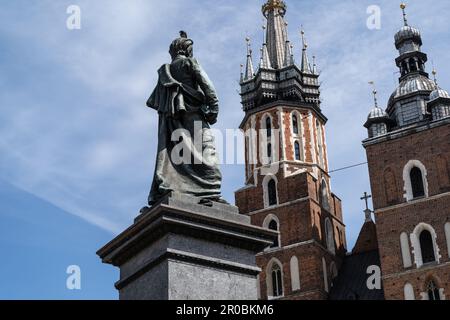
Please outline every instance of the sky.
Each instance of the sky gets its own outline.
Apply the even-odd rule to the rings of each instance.
[[[145,205],[153,174],[157,134],[157,114],[144,106],[157,80],[157,68],[169,61],[168,46],[181,30],[186,30],[195,43],[195,55],[214,83],[219,95],[221,112],[216,128],[221,130],[238,128],[243,116],[238,93],[240,64],[245,62],[245,37],[250,36],[256,53],[262,42],[262,0],[168,0],[163,2],[155,0],[38,0],[0,1],[0,246],[3,251],[0,275],[10,274],[0,284],[0,299],[117,299],[113,284],[118,278],[118,271],[102,264],[94,252],[131,224],[141,207]],[[300,25],[305,29],[310,57],[315,54],[321,74],[322,110],[328,118],[327,135],[330,168],[335,169],[367,161],[361,143],[368,135],[363,125],[373,104],[369,80],[376,83],[380,105],[384,106],[398,83],[398,71],[393,60],[398,56],[393,43],[393,36],[403,24],[398,0],[346,0],[286,0],[288,7],[289,37],[294,46],[296,61],[300,61]],[[427,70],[431,73],[432,63],[437,67],[440,87],[450,89],[449,65],[446,60],[450,47],[450,23],[445,12],[450,12],[450,2],[445,0],[409,0],[407,9],[409,23],[421,30],[424,43],[423,49],[429,56]],[[364,219],[362,194],[370,189],[367,166],[332,173],[332,190],[342,199],[349,247],[353,246]],[[223,165],[223,195],[229,201],[234,203],[234,191],[244,185],[244,168],[240,165]],[[66,268],[70,265],[79,265],[82,273],[82,290],[67,290],[66,285]],[[77,4],[81,10],[81,30],[70,30],[66,27],[67,7]],[[367,7],[377,4],[381,10],[381,27],[378,31],[367,28]]]

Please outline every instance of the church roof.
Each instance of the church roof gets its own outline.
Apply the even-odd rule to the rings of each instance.
[[[399,85],[395,91],[394,91],[389,100],[389,106],[391,106],[394,102],[396,100],[409,95],[417,92],[424,91],[430,93],[435,89],[435,85],[434,81],[421,74],[412,74],[401,81]]]
[[[380,266],[380,258],[378,250],[373,250],[365,252],[351,255],[345,257],[338,276],[333,282],[329,297],[330,300],[384,300],[384,293],[383,289],[377,290],[370,290],[367,285],[367,281],[368,277],[367,272],[368,267],[375,265]]]
[[[404,26],[396,33],[395,38],[395,42],[398,47],[402,42],[403,42],[407,40],[415,40],[419,43],[421,44],[421,36],[420,31],[416,28],[409,26]]]
[[[440,98],[449,99],[450,99],[450,95],[449,94],[447,91],[440,88],[436,88],[430,95],[430,102],[436,100]]]
[[[376,226],[373,221],[368,221],[364,223],[364,224],[361,230],[354,248],[352,252],[353,254],[357,254],[371,251],[378,250],[378,243],[377,239]]]

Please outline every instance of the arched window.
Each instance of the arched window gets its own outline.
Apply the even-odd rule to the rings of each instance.
[[[297,135],[299,134],[298,118],[296,114],[292,115],[292,123],[293,133]]]
[[[420,234],[419,238],[422,257],[422,260],[424,264],[429,263],[437,261],[436,260],[433,241],[431,233],[427,230],[423,230]]]
[[[271,220],[268,226],[269,229],[275,231],[279,231],[279,229],[278,224],[276,220]],[[276,240],[271,247],[271,248],[275,248],[279,247],[279,241],[277,238]]]
[[[274,179],[271,179],[268,183],[267,187],[268,193],[268,205],[271,206],[277,205],[278,203],[277,189],[276,182]]]
[[[301,154],[300,145],[298,141],[297,140],[294,144],[295,152],[295,160],[300,161],[301,159]]]
[[[425,191],[424,187],[422,171],[417,167],[413,167],[410,172],[410,177],[412,189],[413,197],[415,198],[424,197],[425,195]]]
[[[271,119],[268,115],[265,121],[266,123],[266,130],[267,136],[269,139],[272,135],[272,124]]]
[[[429,282],[427,286],[428,300],[436,301],[440,301],[441,299],[440,295],[440,291],[435,282],[433,280]]]
[[[405,166],[403,170],[403,174],[404,188],[405,192],[404,196],[407,201],[412,201],[418,198],[424,197],[428,197],[427,169],[420,160],[410,160]]]
[[[325,232],[327,248],[331,253],[335,254],[335,245],[334,238],[333,227],[331,222],[329,218],[326,218],[325,223]]]
[[[271,271],[272,289],[272,297],[281,297],[283,296],[282,275],[281,269],[279,265],[275,263],[274,263]]]
[[[414,260],[417,268],[421,268],[425,264],[435,262],[439,263],[442,257],[440,254],[440,250],[437,243],[437,236],[436,232],[432,226],[428,224],[424,223],[419,223],[415,228],[413,232],[410,236],[412,246],[414,255]]]

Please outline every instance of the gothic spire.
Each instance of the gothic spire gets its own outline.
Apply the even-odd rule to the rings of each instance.
[[[287,66],[293,65],[294,63],[292,48],[293,48],[289,40],[287,40],[285,46],[285,57],[284,64],[285,68]]]
[[[314,54],[313,59],[313,67],[312,72],[313,74],[317,74],[317,66],[316,61],[316,57]]]
[[[301,71],[305,73],[311,73],[311,69],[310,67],[309,60],[307,52],[307,48],[308,46],[305,39],[305,33],[303,29],[301,30],[302,44],[303,47],[302,52],[302,58]]]
[[[287,29],[287,25],[284,19],[286,11],[286,6],[283,0],[268,0],[262,9],[263,13],[267,20],[266,40],[268,53],[272,67],[276,69],[283,67],[285,61],[286,53]]]
[[[246,68],[244,77],[244,81],[250,80],[250,79],[254,77],[254,70],[252,56],[252,51],[251,47],[250,38],[248,37],[246,38],[247,46],[247,57]]]
[[[268,51],[266,41],[265,35],[266,27],[265,25],[262,26],[263,32],[263,45],[261,49],[260,68],[265,69],[271,69],[272,67]]]

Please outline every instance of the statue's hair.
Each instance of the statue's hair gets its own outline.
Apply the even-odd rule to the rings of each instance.
[[[184,31],[180,31],[180,37],[174,40],[171,45],[169,51],[170,54],[173,60],[177,55],[183,55],[187,57],[192,57],[193,51],[193,46],[194,42],[190,39],[187,37],[187,33]]]

